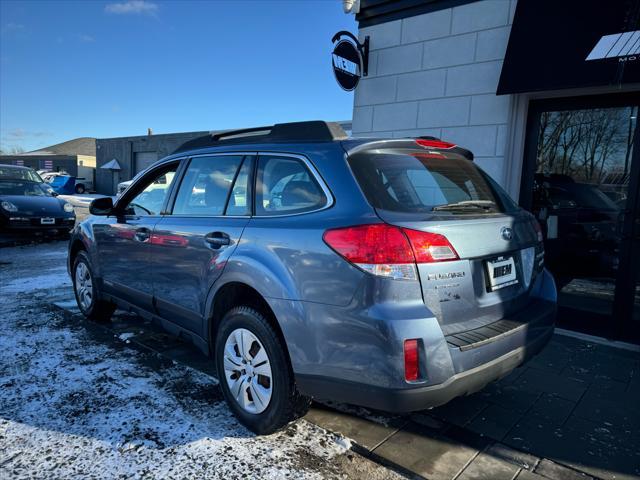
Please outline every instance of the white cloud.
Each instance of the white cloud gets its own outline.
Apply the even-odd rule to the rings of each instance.
[[[43,131],[31,131],[20,128],[14,128],[8,132],[8,137],[14,139],[22,139],[30,137],[40,137],[49,136],[50,133]]]
[[[80,34],[79,33],[78,38],[81,42],[86,42],[88,43],[95,42],[95,38],[93,36],[85,34]]]
[[[130,0],[118,3],[110,3],[105,6],[105,10],[107,13],[118,14],[139,14],[154,15],[158,9],[158,5],[150,1],[140,0]]]

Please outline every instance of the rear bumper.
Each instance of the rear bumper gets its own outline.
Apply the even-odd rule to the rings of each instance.
[[[440,384],[421,387],[394,389],[307,375],[296,375],[299,390],[305,394],[320,399],[329,399],[337,402],[348,403],[390,412],[411,412],[439,406],[459,396],[468,395],[481,389],[489,383],[503,377],[541,351],[551,338],[554,328],[550,326],[542,330],[537,329],[537,336],[521,346],[514,349],[499,357],[473,368],[456,374]],[[555,313],[555,309],[545,314],[549,318],[539,320],[547,320],[552,324]]]

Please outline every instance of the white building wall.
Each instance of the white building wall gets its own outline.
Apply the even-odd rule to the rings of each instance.
[[[510,31],[516,0],[481,0],[473,3],[360,29],[359,35],[362,42],[368,34],[370,41],[369,76],[362,78],[354,96],[353,135],[391,137],[430,135],[457,143],[473,151],[478,164],[500,183],[511,190],[506,153],[514,101],[513,96],[495,96]]]

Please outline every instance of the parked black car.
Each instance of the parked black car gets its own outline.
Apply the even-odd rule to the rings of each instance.
[[[67,233],[75,226],[75,214],[73,206],[56,195],[33,169],[26,167],[0,164],[0,231],[46,231],[50,233]]]
[[[550,232],[549,222],[544,222],[545,244],[547,265],[556,273],[569,273],[573,276],[596,275],[610,275],[617,270],[620,235],[619,227],[623,211],[618,204],[597,185],[577,182],[567,176],[555,174],[551,175],[535,174],[533,212],[539,217],[542,209],[546,209],[546,217],[555,218],[555,226]]]

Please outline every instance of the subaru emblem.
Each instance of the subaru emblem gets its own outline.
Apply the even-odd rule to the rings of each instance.
[[[501,228],[501,235],[503,239],[508,241],[513,239],[513,230],[509,227],[505,227],[507,226]]]

